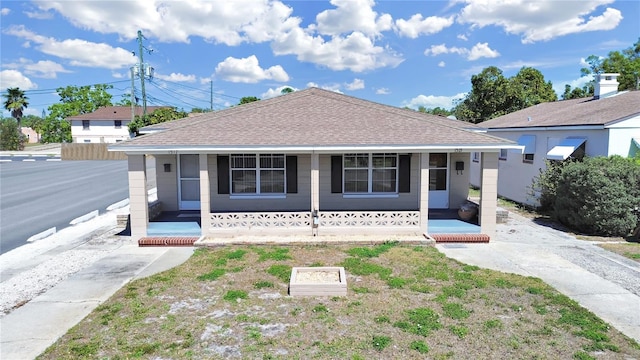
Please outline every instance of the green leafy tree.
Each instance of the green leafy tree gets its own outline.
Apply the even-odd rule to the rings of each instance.
[[[131,95],[129,94],[123,94],[120,100],[113,105],[120,106],[131,106],[132,104],[131,99]]]
[[[293,89],[289,87],[286,87],[281,90],[281,94],[286,94],[294,92],[294,90]]]
[[[569,84],[565,84],[565,89],[561,99],[565,100],[588,97],[594,95],[594,89],[592,82],[581,88],[577,87],[573,89]]]
[[[11,118],[7,118],[0,121],[0,150],[23,150],[25,145],[26,137],[22,136],[18,131],[18,126],[16,120]]]
[[[616,79],[619,83],[618,90],[638,90],[640,87],[640,38],[632,46],[621,51],[610,51],[606,57],[594,55],[588,56],[584,61],[589,65],[580,70],[582,76],[604,73],[618,73],[621,75]],[[587,85],[593,88],[593,80]],[[590,96],[594,94],[592,91],[585,96]]]
[[[24,92],[17,87],[15,88],[8,88],[6,92],[3,96],[5,99],[4,105],[4,109],[10,112],[12,117],[16,120],[17,124],[17,133],[21,133],[21,120],[23,116],[23,112],[29,105],[28,101],[28,97],[26,97]]]
[[[453,112],[457,119],[477,123],[506,114],[543,102],[556,101],[557,97],[550,82],[545,82],[544,77],[540,71],[529,67],[524,67],[514,76],[510,78],[504,77],[502,70],[494,66],[485,68],[480,74],[473,75],[471,81],[472,89],[464,98],[456,102]]]
[[[260,99],[254,96],[248,96],[246,97],[242,97],[240,100],[239,105],[240,105],[252,102],[259,101]]]
[[[192,108],[191,113],[204,113],[209,111],[208,109],[198,108]]]
[[[143,127],[151,125],[156,124],[187,117],[187,113],[183,111],[179,111],[175,108],[169,107],[157,109],[153,112],[144,116],[135,116],[134,120],[128,124],[129,132],[139,135],[139,130]]]
[[[435,115],[444,116],[448,116],[452,114],[452,111],[440,107],[430,108],[425,108],[427,107],[420,105],[422,106],[419,106],[417,111],[423,113],[427,113]]]
[[[114,86],[105,84],[99,84],[91,86],[83,86],[79,87],[73,86],[62,87],[57,89],[57,92],[60,97],[60,102],[52,105],[48,108],[49,114],[43,123],[41,142],[45,143],[64,142],[72,142],[71,127],[66,119],[69,117],[92,112],[101,107],[113,105],[111,104],[112,95],[108,91]]]

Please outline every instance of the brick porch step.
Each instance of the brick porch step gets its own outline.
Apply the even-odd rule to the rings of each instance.
[[[150,246],[173,246],[171,247],[180,246],[192,246],[200,237],[143,237],[138,240],[139,247]]]
[[[483,234],[430,234],[430,237],[434,239],[438,243],[488,243],[490,239],[489,235]]]

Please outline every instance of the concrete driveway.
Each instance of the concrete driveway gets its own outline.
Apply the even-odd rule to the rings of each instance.
[[[487,244],[439,244],[435,246],[447,256],[465,263],[495,270],[540,278],[547,283],[583,306],[628,336],[640,342],[640,263],[626,258],[600,248],[597,243],[581,240],[558,230],[537,224],[531,220],[510,212],[508,224],[498,224],[496,238]]]

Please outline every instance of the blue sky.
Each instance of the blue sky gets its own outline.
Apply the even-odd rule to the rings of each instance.
[[[1,36],[0,88],[19,87],[27,92],[31,104],[25,113],[38,115],[60,99],[54,90],[59,87],[111,83],[114,102],[131,91],[130,68],[138,62],[137,31],[144,35],[144,60],[154,71],[154,77],[145,81],[148,105],[170,105],[189,111],[194,107],[220,109],[236,104],[243,95],[267,98],[278,95],[283,87],[299,89],[315,86],[394,106],[450,108],[455,100],[471,89],[470,78],[488,66],[497,66],[509,77],[525,65],[537,68],[559,93],[566,85],[581,86],[586,80],[579,75],[588,55],[606,56],[610,51],[628,48],[640,38],[640,1],[596,0],[592,1],[492,0],[410,1],[337,0],[327,1],[220,0],[210,1],[125,0],[75,1],[4,1],[0,4]],[[141,98],[140,80],[135,78],[135,94]]]

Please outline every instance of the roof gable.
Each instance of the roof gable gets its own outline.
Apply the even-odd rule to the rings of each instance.
[[[592,98],[584,98],[552,102],[538,104],[524,109],[483,122],[480,126],[490,129],[532,127],[568,126],[595,125],[606,125],[635,116],[640,115],[640,91],[630,91],[609,97],[596,100]]]
[[[506,140],[467,130],[474,125],[465,122],[380,104],[316,88],[311,88],[273,98],[254,102],[219,111],[156,125],[148,128],[165,128],[163,131],[139,137],[112,147],[175,147],[182,146],[203,148],[246,147],[290,147],[303,146],[326,147],[353,147],[435,145],[451,146],[460,144],[479,145],[512,144]]]

